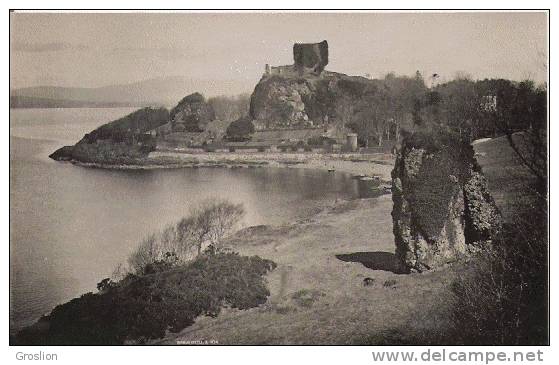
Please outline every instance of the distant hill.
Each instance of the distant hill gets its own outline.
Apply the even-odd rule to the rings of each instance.
[[[97,106],[101,107],[116,106],[173,106],[185,95],[198,91],[206,96],[223,95],[233,95],[252,91],[254,83],[248,80],[239,81],[235,80],[208,80],[183,77],[166,77],[146,80],[129,84],[120,84],[94,88],[75,88],[52,86],[43,86],[14,89],[10,91],[10,106],[22,108],[45,107],[78,107]]]
[[[74,100],[42,98],[25,96],[10,96],[10,108],[101,108],[124,107],[129,107],[142,106],[143,104],[124,103],[106,102],[95,102]]]

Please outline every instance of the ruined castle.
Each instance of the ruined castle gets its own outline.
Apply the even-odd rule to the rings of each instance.
[[[272,66],[266,63],[264,76],[280,75],[288,77],[309,75],[320,76],[325,67],[328,63],[328,44],[326,40],[319,43],[295,43],[293,49],[294,65]]]

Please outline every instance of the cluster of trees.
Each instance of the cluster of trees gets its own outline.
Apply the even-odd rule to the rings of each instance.
[[[230,123],[226,130],[226,139],[230,141],[235,141],[240,142],[245,141],[250,139],[250,135],[254,133],[255,129],[254,125],[250,116],[244,116]]]
[[[547,106],[547,90],[545,85],[537,86],[531,81],[516,82],[502,79],[488,79],[476,81],[464,76],[431,88],[427,87],[421,74],[417,71],[414,77],[396,76],[392,73],[380,80],[373,80],[371,85],[358,92],[359,99],[349,93],[348,97],[347,108],[342,111],[340,116],[346,126],[358,133],[361,144],[366,146],[373,142],[382,145],[383,140],[392,138],[399,140],[400,128],[412,128],[417,125],[435,124],[456,132],[467,142],[480,138],[508,135],[518,131],[533,130],[541,131],[546,129]]]
[[[244,93],[236,96],[218,96],[209,98],[208,102],[214,110],[216,119],[223,121],[232,122],[249,114],[250,94]]]
[[[182,219],[178,223],[170,225],[157,234],[152,234],[145,238],[131,255],[128,260],[129,269],[136,274],[145,274],[161,270],[177,264],[183,264],[192,260],[202,254],[204,247],[210,246],[214,249],[221,250],[221,240],[239,224],[245,213],[242,204],[234,204],[225,200],[208,200],[201,203],[191,211],[190,215]],[[126,273],[119,272],[117,276],[121,276]]]
[[[139,135],[145,132],[165,124],[169,121],[169,112],[164,108],[160,108],[156,109],[147,107],[136,111],[126,116],[101,126],[89,133],[85,135],[81,142],[90,143],[94,143],[98,140],[107,140],[116,143],[127,143],[132,144],[137,141]]]
[[[367,87],[356,105],[350,105],[350,109],[345,112],[350,116],[345,125],[356,132],[362,145],[368,146],[374,142],[380,147],[385,139],[399,139],[401,126],[411,125],[413,114],[421,107],[422,101],[428,90],[420,73],[418,71],[414,77],[396,76],[392,73],[388,74],[383,80],[372,80],[372,87]]]
[[[423,102],[423,118],[431,120],[439,124],[447,126],[465,136],[466,140],[503,135],[513,132],[537,129],[539,130],[546,129],[547,111],[547,91],[545,85],[537,86],[531,81],[516,82],[502,79],[489,79],[474,81],[466,77],[461,78],[439,85],[431,90]]]

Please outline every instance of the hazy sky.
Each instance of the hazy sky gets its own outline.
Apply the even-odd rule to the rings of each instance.
[[[502,77],[518,80],[528,78],[541,82],[546,79],[547,41],[547,15],[543,13],[357,13],[320,14],[304,13],[200,14],[153,13],[117,14],[51,14],[21,13],[11,14],[11,88],[41,85],[92,87],[170,76],[184,76],[203,79],[236,80],[245,84],[257,83],[266,65],[292,64],[292,43],[297,42],[317,42],[326,39],[329,44],[329,70],[355,75],[370,74],[375,77],[381,77],[388,72],[411,75],[418,69],[425,75],[436,73],[449,80],[460,70],[475,78]]]

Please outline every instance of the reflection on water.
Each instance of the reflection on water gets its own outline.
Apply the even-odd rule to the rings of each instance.
[[[46,156],[69,139],[76,140],[84,133],[93,128],[94,116],[89,115],[83,125],[70,127],[58,141],[51,130],[63,130],[69,118],[77,123],[79,113],[99,113],[97,124],[107,120],[107,115],[116,111],[76,109],[71,112],[62,109],[57,125],[55,112],[46,125],[36,123],[37,110],[12,115],[10,130],[13,136],[50,139],[49,141],[10,137],[10,245],[11,301],[10,320],[12,330],[31,323],[54,306],[85,292],[92,291],[99,280],[111,274],[116,265],[124,260],[142,237],[180,219],[196,203],[206,198],[217,197],[243,203],[247,212],[245,225],[286,223],[311,212],[318,206],[331,203],[338,199],[351,199],[371,195],[371,185],[352,179],[350,175],[303,169],[259,168],[255,169],[227,169],[221,168],[146,170],[123,171],[85,168],[49,160]]]

